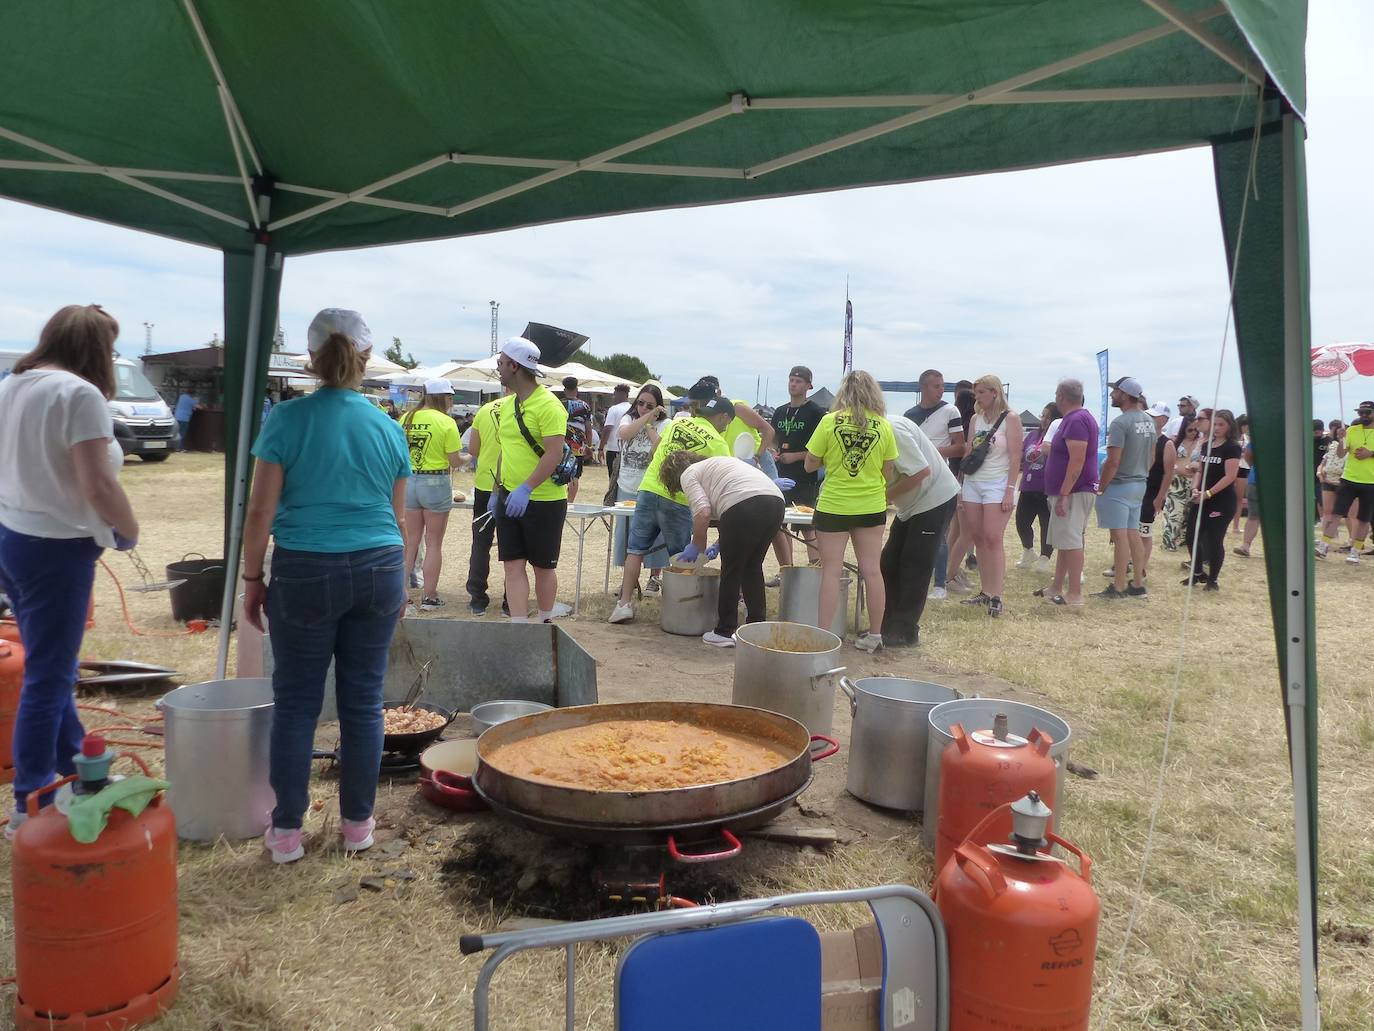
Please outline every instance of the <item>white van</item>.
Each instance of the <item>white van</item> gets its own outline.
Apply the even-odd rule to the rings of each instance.
[[[163,461],[180,446],[179,430],[171,410],[144,375],[137,362],[118,357],[114,363],[116,394],[108,406],[113,419],[114,436],[126,455],[138,455],[147,461]],[[26,351],[2,350],[0,354],[0,379],[6,377]]]

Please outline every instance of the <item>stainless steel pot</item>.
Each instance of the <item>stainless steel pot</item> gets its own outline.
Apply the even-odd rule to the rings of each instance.
[[[717,570],[701,568],[693,573],[684,573],[668,568],[662,572],[661,613],[661,627],[665,632],[685,636],[700,636],[716,627],[720,586],[720,576]]]
[[[853,720],[848,763],[847,790],[858,798],[878,806],[915,812],[925,808],[926,760],[930,713],[938,704],[959,698],[955,690],[925,681],[894,677],[869,677],[854,681],[842,676],[839,687],[849,698]]]
[[[734,704],[752,706],[784,714],[800,722],[814,735],[829,735],[833,728],[836,679],[847,670],[840,660],[841,639],[828,631],[811,626],[789,622],[759,622],[741,626],[736,633],[735,664],[732,700]]]
[[[165,755],[169,803],[175,816],[178,836],[186,840],[212,841],[222,836],[233,841],[262,835],[269,825],[276,798],[269,782],[269,744],[274,704],[270,679],[245,678],[208,682],[180,687],[157,702],[165,717]]]
[[[820,567],[807,565],[790,565],[780,568],[780,583],[779,620],[814,626],[818,625],[818,607],[821,572]],[[835,615],[828,630],[843,640],[848,632],[851,578],[845,575],[841,580]]]
[[[1057,769],[1056,784],[1055,831],[1062,834],[1063,823],[1065,766],[1072,730],[1063,719],[1041,708],[1017,701],[980,698],[967,698],[940,704],[930,711],[924,794],[926,801],[922,835],[924,843],[933,850],[936,844],[941,760],[945,747],[954,740],[949,729],[957,722],[970,731],[992,727],[995,714],[1006,713],[1009,733],[1026,738],[1032,729],[1038,728],[1053,740],[1050,754],[1055,760]]]

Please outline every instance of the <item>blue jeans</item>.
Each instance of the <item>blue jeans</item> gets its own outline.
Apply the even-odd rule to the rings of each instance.
[[[339,801],[342,818],[359,822],[372,816],[383,744],[383,687],[390,643],[407,597],[403,549],[397,545],[346,553],[305,552],[277,547],[273,553],[267,604],[274,661],[273,682],[274,708],[270,747],[270,781],[276,795],[272,826],[284,829],[300,829],[309,800],[312,753],[328,667],[333,660],[336,700],[340,726]]]
[[[669,557],[681,553],[690,541],[692,532],[692,518],[690,509],[653,492],[642,490],[637,495],[635,512],[631,518],[627,551],[632,554],[646,556],[665,546]]]
[[[58,539],[37,537],[14,532],[0,525],[0,589],[10,597],[26,652],[23,682],[13,736],[14,779],[13,788],[16,808],[23,808],[28,793],[51,782],[56,774],[67,775],[75,772],[71,757],[79,752],[84,731],[77,714],[74,689],[96,563],[103,550],[92,538]],[[53,794],[43,795],[40,805],[51,803]]]
[[[614,519],[613,560],[615,565],[623,567],[626,559],[630,526],[635,518],[632,511],[628,517],[618,517]],[[651,570],[660,570],[669,566],[670,558],[666,547],[661,547],[644,555],[643,566]],[[617,501],[637,500],[638,492],[632,492],[617,486]]]

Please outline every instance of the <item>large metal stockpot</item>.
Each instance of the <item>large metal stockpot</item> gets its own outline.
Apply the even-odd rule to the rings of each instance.
[[[661,627],[665,632],[685,636],[700,636],[713,629],[717,622],[720,581],[719,571],[699,567],[695,572],[681,572],[670,567],[662,572],[661,613]]]
[[[817,626],[819,594],[822,571],[820,567],[807,565],[787,565],[780,569],[779,620]],[[849,622],[849,599],[852,580],[849,576],[842,576],[835,615],[828,629],[843,640],[848,630]]]
[[[244,678],[208,682],[181,687],[164,696],[158,704],[165,718],[165,765],[170,788],[166,797],[175,816],[178,838],[210,842],[221,836],[233,840],[257,837],[267,829],[276,798],[269,781],[269,745],[274,703],[270,679]]]
[[[783,713],[802,723],[810,734],[829,735],[833,728],[836,679],[847,670],[840,660],[842,641],[835,634],[812,626],[788,622],[759,622],[741,626],[736,632],[735,664],[732,703]]]
[[[847,790],[855,796],[874,805],[915,812],[924,808],[929,714],[937,705],[960,697],[953,689],[929,682],[897,677],[870,677],[853,680],[843,676],[839,686],[849,698],[853,723],[848,759]]]
[[[1022,702],[982,698],[967,698],[940,704],[930,711],[925,781],[925,809],[922,834],[924,843],[933,850],[936,844],[942,754],[953,739],[950,729],[957,722],[970,732],[992,727],[996,714],[1003,713],[1008,715],[1008,732],[1026,738],[1037,727],[1054,741],[1049,753],[1056,762],[1055,831],[1061,833],[1064,804],[1064,776],[1072,730],[1064,720],[1046,710]]]

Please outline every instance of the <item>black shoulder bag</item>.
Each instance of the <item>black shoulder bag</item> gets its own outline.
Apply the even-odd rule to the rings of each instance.
[[[576,457],[572,455],[571,449],[565,440],[561,459],[549,478],[555,485],[564,486],[574,478],[577,470]],[[524,422],[519,398],[515,397],[513,401],[514,412],[519,429],[527,442],[536,455],[541,458],[545,455],[544,449],[533,436]]]
[[[994,437],[1009,412],[1004,410],[995,422],[985,438],[971,449],[969,454],[965,455],[960,464],[960,472],[966,475],[974,474],[984,463],[991,448]]]

